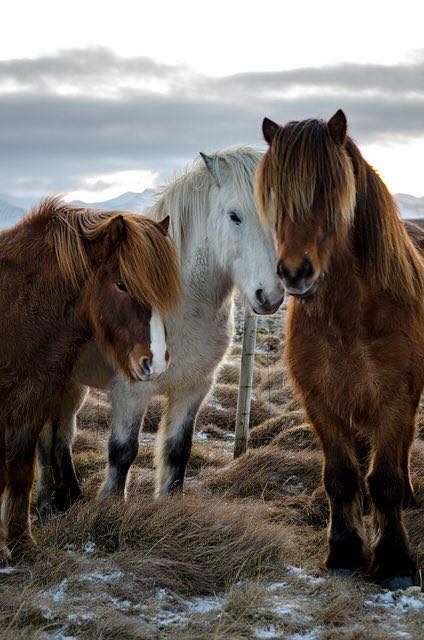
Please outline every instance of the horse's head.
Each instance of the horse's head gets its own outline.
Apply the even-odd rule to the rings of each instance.
[[[210,191],[210,212],[207,234],[210,248],[225,271],[230,274],[231,279],[246,297],[254,311],[259,314],[275,313],[284,299],[284,290],[275,271],[275,246],[270,233],[263,228],[255,205],[253,194],[253,184],[254,172],[261,156],[258,152],[251,150],[243,155],[243,150],[235,150],[231,156],[231,150],[210,156],[201,153],[203,160],[215,183]]]
[[[87,309],[95,337],[101,349],[122,372],[132,380],[152,380],[166,370],[170,360],[166,344],[166,333],[162,317],[170,311],[177,303],[179,291],[179,275],[175,250],[167,234],[169,219],[157,222],[130,214],[117,214],[104,223],[101,235],[97,233],[98,242],[89,242],[91,251],[87,251],[94,267],[86,298]]]
[[[257,174],[256,191],[260,209],[265,219],[275,227],[278,249],[277,271],[288,293],[304,300],[312,298],[329,266],[333,254],[346,244],[355,209],[356,191],[353,166],[345,147],[347,139],[347,121],[344,113],[340,109],[329,121],[310,120],[292,122],[282,127],[265,117],[263,124],[263,135],[270,146],[259,167]]]

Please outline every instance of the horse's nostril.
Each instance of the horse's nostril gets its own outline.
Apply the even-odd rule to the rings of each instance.
[[[263,289],[257,289],[255,293],[256,298],[261,305],[265,305],[267,301],[267,299],[265,293]]]
[[[148,358],[147,357],[143,357],[141,360],[141,365],[146,375],[151,375],[152,371],[151,366],[151,364]]]
[[[286,278],[290,276],[290,271],[286,268],[284,263],[282,259],[280,259],[277,264],[277,275],[281,278]]]

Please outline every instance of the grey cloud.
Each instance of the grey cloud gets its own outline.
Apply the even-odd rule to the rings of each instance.
[[[152,80],[159,79],[168,81],[172,84],[179,79],[183,80],[187,74],[194,75],[183,67],[177,67],[161,63],[147,57],[122,58],[109,49],[101,47],[82,49],[70,49],[37,58],[26,58],[0,61],[0,82],[11,82],[18,86],[26,89],[53,90],[59,85],[70,85],[74,87],[95,90],[98,85],[109,85],[113,87],[114,83],[121,80]]]
[[[386,93],[424,93],[424,51],[418,52],[416,58],[409,62],[388,65],[374,64],[351,64],[347,63],[272,72],[250,72],[214,78],[199,74],[183,66],[165,64],[144,56],[139,57],[123,58],[106,47],[64,50],[52,55],[31,59],[0,60],[0,81],[10,81],[25,88],[39,88],[55,90],[59,83],[94,91],[98,85],[113,87],[117,83],[130,84],[135,81],[161,80],[176,91],[200,97],[217,96],[221,99],[230,99],[239,93],[262,92],[284,92],[294,87],[323,89],[328,88],[346,91],[378,91]]]
[[[396,95],[408,93],[417,94],[424,94],[424,58],[422,54],[413,62],[394,65],[356,64],[350,64],[346,63],[315,68],[312,67],[274,72],[244,73],[217,80],[214,84],[219,92],[228,87],[233,93],[238,92],[248,93],[257,91],[262,92],[283,92],[293,88],[336,89],[342,91],[349,91],[365,93],[370,91]]]
[[[260,125],[265,115],[281,122],[308,117],[327,117],[341,106],[348,115],[352,135],[361,143],[379,140],[409,139],[424,135],[423,60],[414,63],[382,68],[375,65],[347,65],[273,73],[248,73],[212,79],[145,58],[123,59],[104,49],[84,51],[71,51],[33,60],[0,62],[0,78],[12,80],[27,89],[0,95],[0,192],[63,191],[78,188],[85,176],[130,169],[147,169],[159,172],[161,180],[194,158],[199,150],[207,150],[238,143],[262,144]],[[59,95],[51,89],[58,80],[83,87],[93,81],[100,83],[108,77],[113,85],[113,77],[124,78],[125,74],[167,81],[170,88],[166,95],[146,90],[123,88],[114,99],[83,90],[77,95]],[[320,91],[294,98],[286,91],[293,86],[331,87],[332,91]],[[381,92],[370,96],[370,88]]]

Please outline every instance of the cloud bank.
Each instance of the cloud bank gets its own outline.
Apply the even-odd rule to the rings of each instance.
[[[405,140],[424,136],[424,55],[421,51],[412,62],[395,65],[347,64],[273,72],[241,73],[233,76],[207,77],[184,67],[164,64],[146,57],[122,58],[106,48],[63,51],[39,58],[0,61],[0,192],[20,193],[76,190],[87,175],[136,169],[157,172],[163,178],[193,159],[197,152],[239,143],[262,144],[260,126],[265,115],[281,122],[308,117],[328,117],[340,106],[348,113],[351,133],[360,143]]]

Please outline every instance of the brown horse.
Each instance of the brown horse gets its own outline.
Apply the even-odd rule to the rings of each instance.
[[[158,334],[164,336],[163,326],[155,317],[173,310],[179,298],[180,285],[178,264],[174,247],[167,235],[168,219],[158,223],[127,213],[94,212],[70,207],[50,198],[21,223],[0,235],[0,497],[3,493],[2,516],[4,530],[0,544],[0,557],[8,558],[7,541],[20,550],[33,544],[29,522],[29,501],[34,475],[34,458],[38,437],[47,418],[55,411],[80,349],[87,340],[94,337],[103,355],[129,379],[138,380],[153,376],[158,348]],[[166,360],[166,346],[161,358]]]
[[[263,122],[263,134],[270,145],[257,173],[257,198],[265,220],[275,225],[278,245],[278,271],[291,298],[287,324],[287,363],[307,413],[320,439],[325,457],[323,476],[330,507],[328,569],[334,575],[346,575],[365,568],[388,588],[412,586],[417,573],[402,519],[402,509],[413,498],[409,470],[410,451],[415,433],[415,417],[424,382],[424,268],[419,254],[399,216],[393,198],[376,172],[364,159],[347,132],[346,116],[339,110],[329,121],[307,120],[280,126],[267,119]],[[367,486],[373,506],[375,536],[371,554],[368,547],[363,518],[362,486]],[[364,441],[369,454],[364,456]],[[416,246],[422,240],[417,233]],[[366,484],[362,479],[365,470]]]

